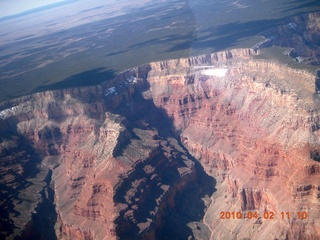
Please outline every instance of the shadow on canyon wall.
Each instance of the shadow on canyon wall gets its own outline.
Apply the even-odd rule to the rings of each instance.
[[[47,169],[41,169],[40,164],[42,160],[38,153],[37,154],[30,141],[19,133],[16,128],[17,121],[12,118],[10,122],[1,121],[0,142],[11,140],[12,146],[4,148],[0,154],[0,159],[2,171],[1,175],[0,194],[1,198],[0,203],[1,214],[0,223],[0,238],[4,239],[12,234],[17,235],[17,232],[22,231],[14,239],[47,239],[52,240],[56,239],[54,227],[57,217],[54,204],[54,193],[50,186],[52,172]],[[16,217],[25,218],[30,214],[29,209],[25,208],[25,213],[20,206],[28,205],[30,200],[27,198],[35,198],[34,193],[31,189],[34,185],[38,185],[43,179],[45,183],[45,187],[36,187],[41,196],[41,200],[37,200],[35,211],[32,213],[32,217],[23,230],[18,230],[16,225],[12,218]],[[2,181],[8,177],[15,181]],[[38,179],[40,175],[46,177]]]
[[[205,200],[211,202],[210,198],[215,191],[216,180],[207,174],[199,162],[191,156],[188,158],[195,162],[196,179],[188,183],[188,185],[182,193],[175,196],[175,207],[169,211],[167,215],[164,218],[164,224],[162,228],[159,232],[159,239],[170,239],[174,240],[187,239],[196,239],[195,232],[201,230],[203,239],[210,239],[210,229],[202,221],[204,217],[207,206]]]
[[[127,128],[131,133],[133,128],[142,128],[134,123],[142,119],[148,123],[148,129],[156,129],[159,134],[155,137],[165,143],[164,147],[160,144],[152,156],[144,162],[141,162],[134,166],[134,170],[128,175],[123,176],[122,182],[116,189],[114,200],[115,204],[123,204],[127,205],[126,210],[120,212],[120,216],[115,220],[116,226],[116,235],[121,239],[147,239],[155,237],[155,239],[187,239],[190,237],[194,238],[193,232],[195,229],[189,226],[193,224],[199,230],[201,226],[203,232],[208,232],[207,237],[209,237],[210,228],[201,223],[207,207],[204,199],[210,201],[210,197],[215,191],[215,179],[207,175],[199,162],[189,154],[188,150],[182,145],[179,139],[179,133],[173,126],[173,119],[166,114],[165,110],[155,106],[152,100],[144,99],[140,91],[136,91],[132,98],[132,102],[122,104],[111,112],[125,116],[128,121]],[[186,157],[194,163],[195,176],[180,176],[177,169],[184,166],[183,158]],[[147,181],[138,187],[134,196],[135,200],[141,198],[143,202],[129,202],[125,197],[132,187],[133,182],[144,177]],[[156,179],[146,175],[144,168],[147,164],[153,166],[157,175]],[[145,223],[152,219],[151,226],[141,232],[136,222]],[[133,141],[130,139],[122,144],[121,149],[116,156],[122,156],[123,150]],[[156,201],[163,195],[164,191],[162,186],[169,185],[171,188],[162,199],[160,203]],[[175,156],[174,160],[168,160],[165,148],[167,147],[171,148],[170,155]],[[129,209],[134,209],[138,205],[139,210],[134,210],[131,217],[125,216]],[[176,139],[176,145],[169,141],[170,137]],[[145,81],[144,90],[147,90],[150,86]],[[154,215],[154,209],[159,209],[158,213]],[[138,137],[132,134],[133,139]],[[185,185],[180,183],[185,181]]]

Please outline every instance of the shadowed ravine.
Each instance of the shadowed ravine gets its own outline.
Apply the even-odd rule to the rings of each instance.
[[[143,130],[140,125],[142,121],[151,129],[156,130],[158,134],[152,138],[159,141],[159,146],[153,150],[149,157],[135,165],[133,171],[123,177],[120,184],[115,188],[114,200],[115,204],[123,204],[128,206],[120,212],[120,216],[115,221],[117,226],[116,231],[116,235],[123,239],[186,239],[189,237],[195,238],[194,233],[199,227],[204,228],[202,221],[205,211],[208,206],[210,197],[213,193],[215,189],[215,180],[207,175],[202,167],[197,160],[193,158],[179,140],[179,134],[176,138],[172,120],[163,109],[155,107],[154,103],[149,100],[145,100],[138,92],[132,96],[132,101],[129,108],[127,103],[119,106],[113,112],[126,117],[128,121],[126,127],[131,134],[138,129]],[[126,141],[119,148],[122,156],[129,155],[135,143],[132,140]],[[179,172],[179,168],[188,167],[192,167],[186,172],[182,174]],[[208,228],[203,235],[208,239],[210,235]],[[136,136],[132,137],[140,141],[144,141],[143,137]],[[139,223],[147,226],[139,229]],[[145,167],[155,169],[149,172]],[[148,83],[145,91],[149,90]],[[144,109],[148,109],[147,113]],[[160,203],[157,202],[159,198]]]
[[[57,239],[54,226],[57,220],[57,214],[55,210],[54,199],[54,194],[53,190],[51,186],[51,182],[52,170],[49,170],[45,180],[46,185],[41,191],[41,201],[38,205],[35,210],[32,214],[32,220],[27,224],[26,228],[21,235],[22,236],[15,238],[23,240],[26,239],[30,240],[35,239],[44,239],[53,240]]]
[[[208,203],[205,204],[204,200],[213,194],[215,181],[205,173],[201,166],[188,152],[179,141],[179,137],[174,129],[172,120],[163,109],[155,106],[153,102],[144,98],[141,93],[150,90],[150,85],[146,81],[140,85],[140,91],[136,91],[128,102],[124,102],[116,107],[108,111],[123,116],[127,120],[125,124],[127,130],[131,136],[118,147],[118,151],[113,154],[116,156],[121,157],[133,155],[132,151],[139,142],[145,142],[145,136],[143,132],[152,129],[156,134],[152,137],[158,146],[153,150],[147,158],[140,161],[135,164],[133,170],[123,176],[120,182],[115,189],[114,200],[115,204],[123,204],[128,206],[120,212],[120,216],[115,221],[117,226],[116,231],[116,235],[123,239],[134,239],[134,235],[138,239],[149,239],[150,237],[160,239],[183,239],[193,236],[192,227],[188,227],[187,224],[193,222],[198,222],[200,223]],[[147,225],[151,224],[147,227],[139,229],[139,223]],[[184,174],[178,171],[183,168],[189,168]],[[174,221],[175,229],[170,229],[172,225],[172,221]],[[148,73],[139,73],[145,75]],[[193,205],[192,209],[189,204]],[[148,223],[151,219],[152,223]]]

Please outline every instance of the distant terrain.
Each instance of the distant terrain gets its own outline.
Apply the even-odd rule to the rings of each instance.
[[[56,4],[48,8],[44,7],[36,10],[10,17],[0,18],[0,101],[11,99],[15,97],[45,90],[57,89],[97,84],[112,78],[118,73],[129,68],[153,61],[192,56],[219,50],[241,47],[252,47],[263,39],[257,34],[279,24],[286,18],[308,12],[320,10],[320,5],[318,1],[312,0],[300,2],[295,0],[287,1],[283,0],[255,1],[251,0],[241,1],[212,1],[208,2],[203,0],[193,1],[143,1],[113,1],[106,3],[100,0],[93,1],[70,1],[63,4]]]

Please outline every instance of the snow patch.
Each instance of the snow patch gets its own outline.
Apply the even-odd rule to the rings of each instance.
[[[116,87],[112,87],[107,89],[106,88],[105,95],[106,97],[110,95],[117,95]]]
[[[222,68],[218,68],[216,69],[209,69],[201,71],[201,74],[209,76],[224,77],[228,71],[228,69]]]
[[[18,108],[19,107],[11,107],[13,108],[6,109],[2,111],[0,111],[0,118],[4,120],[14,115],[15,115],[16,111]]]
[[[297,28],[297,24],[293,23],[295,22],[291,22],[288,24],[286,25],[291,29],[296,29]]]
[[[134,84],[137,83],[137,78],[133,76],[129,76],[131,77],[127,78],[127,80],[130,84]]]

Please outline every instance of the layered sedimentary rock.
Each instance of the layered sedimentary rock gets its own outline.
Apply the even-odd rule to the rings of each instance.
[[[1,233],[3,237],[23,236],[41,236],[42,232],[37,227],[41,219],[46,220],[48,229],[55,232],[58,239],[164,239],[185,239],[189,237],[199,239],[305,239],[317,239],[320,235],[320,223],[319,102],[316,90],[317,75],[301,70],[294,70],[275,62],[254,59],[256,52],[251,49],[239,49],[195,57],[151,63],[126,71],[113,80],[98,86],[39,93],[1,104],[1,192],[4,197],[2,203]],[[244,214],[257,212],[260,218],[244,219],[221,219],[221,212],[240,212]],[[274,219],[264,219],[264,212],[274,213]],[[298,218],[297,212],[308,214],[305,219]],[[281,212],[292,213],[289,219],[281,216]]]
[[[299,62],[304,62],[309,64],[318,65],[320,64],[320,50],[319,46],[320,40],[320,17],[319,19],[320,13],[316,12],[294,17],[285,21],[279,26],[273,29],[268,30],[261,34],[266,37],[265,42],[260,46],[262,47],[279,46],[292,48],[288,53],[293,57]]]
[[[164,237],[166,233],[160,231],[165,224],[163,218],[176,206],[176,200],[187,188],[195,190],[192,197],[201,197],[204,193],[198,183],[201,179],[201,167],[196,171],[195,162],[190,155],[170,132],[170,123],[163,111],[154,106],[152,101],[144,99],[140,93],[148,84],[143,78],[149,67],[144,67],[123,73],[113,82],[101,86],[41,93],[15,100],[4,104],[8,109],[1,111],[1,189],[4,197],[1,202],[2,215],[1,230],[2,237],[40,238],[55,239],[55,235],[60,239],[114,239],[118,236],[125,239],[135,236],[147,239],[155,235]],[[41,222],[48,222],[43,229]],[[197,213],[204,213],[202,209],[197,209]],[[213,188],[208,190],[212,194]]]
[[[247,49],[243,49],[206,56],[205,61],[201,58],[167,62],[154,63],[149,74],[150,94],[156,105],[162,107],[173,120],[174,126],[187,149],[201,162],[207,173],[219,179],[218,190],[212,197],[212,203],[206,213],[204,221],[212,229],[211,239],[241,239],[245,238],[256,239],[317,239],[320,235],[319,221],[320,179],[318,152],[319,144],[319,101],[315,91],[316,76],[304,71],[291,69],[274,62],[250,59],[254,52]],[[258,212],[262,220],[256,223],[257,219],[220,219],[220,212],[245,212]],[[274,219],[264,219],[263,212],[271,212],[275,214]],[[281,212],[296,213],[289,219],[282,219]],[[298,219],[297,213],[303,211],[309,215],[305,220]],[[203,63],[214,67],[205,67]]]

